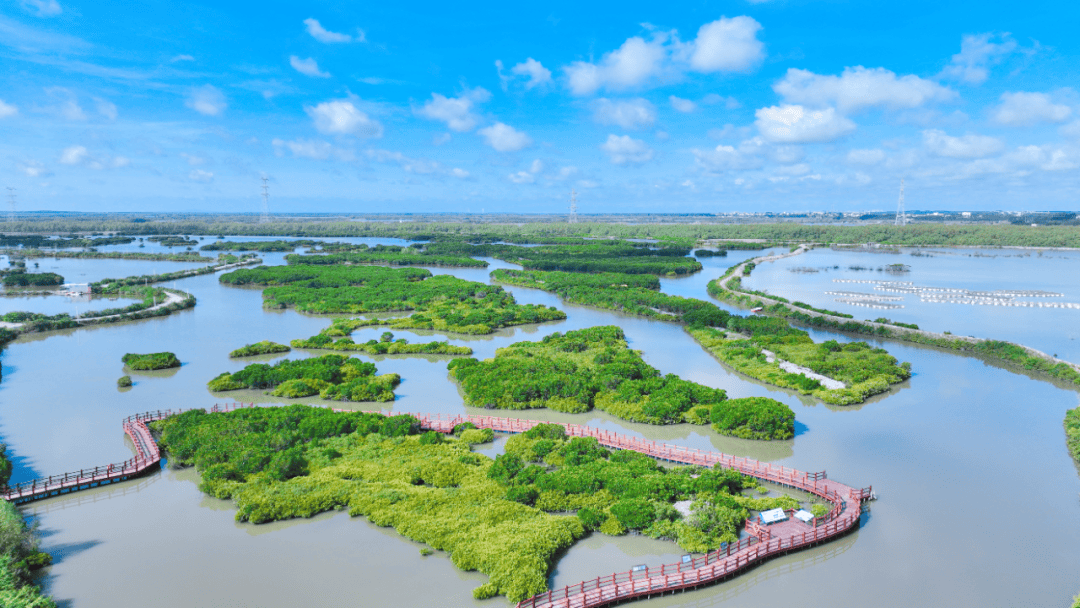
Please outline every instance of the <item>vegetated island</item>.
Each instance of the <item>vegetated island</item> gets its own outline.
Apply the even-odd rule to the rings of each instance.
[[[520,265],[527,270],[539,270],[585,272],[617,272],[631,274],[648,274],[664,276],[678,276],[692,274],[701,270],[703,266],[695,259],[687,257],[691,249],[681,243],[651,243],[616,240],[581,240],[573,244],[543,245],[535,247],[524,247],[506,244],[473,244],[461,240],[435,236],[435,241],[424,246],[424,251],[434,254],[449,254],[492,257],[511,263]]]
[[[253,344],[249,344],[230,352],[229,358],[239,358],[259,355],[283,353],[291,351],[289,346],[266,340]]]
[[[836,340],[816,344],[807,332],[794,328],[784,320],[761,317],[745,317],[728,313],[711,302],[668,295],[659,291],[659,281],[654,277],[616,273],[593,274],[505,270],[493,271],[492,278],[496,281],[548,291],[569,302],[684,324],[686,331],[722,362],[740,372],[767,383],[809,394],[829,404],[846,405],[862,402],[871,395],[887,391],[891,385],[910,377],[910,364],[901,364],[884,350],[859,342],[840,345]]]
[[[470,347],[452,345],[445,341],[436,341],[425,343],[411,344],[403,338],[395,339],[391,332],[384,332],[379,340],[371,339],[364,343],[355,343],[349,335],[358,326],[353,324],[364,320],[337,319],[333,325],[314,336],[305,340],[296,339],[291,341],[291,347],[305,349],[322,349],[344,351],[361,352],[372,355],[421,354],[472,355],[473,351]]]
[[[415,311],[411,316],[397,318],[357,320],[355,327],[385,325],[393,329],[426,329],[478,335],[489,334],[501,327],[566,319],[564,312],[546,306],[517,304],[512,295],[500,287],[464,280],[448,275],[433,276],[428,270],[417,268],[389,268],[378,266],[360,266],[297,264],[238,270],[222,275],[219,281],[231,285],[254,285],[267,286],[263,293],[264,307],[285,308],[290,306],[307,313],[357,313]]]
[[[341,355],[329,354],[324,356],[298,360],[284,360],[272,365],[258,363],[249,365],[242,370],[232,373],[224,372],[207,383],[209,389],[216,392],[244,389],[273,389],[270,394],[278,397],[299,398],[317,395],[322,399],[363,402],[368,401],[386,402],[395,400],[393,390],[400,382],[400,376],[395,373],[376,376],[377,369],[375,364]]]
[[[180,367],[181,363],[174,353],[168,352],[158,352],[160,353],[140,354],[135,354],[131,353],[125,354],[122,358],[123,363],[130,369],[140,371],[148,371]]]
[[[751,439],[788,439],[794,436],[794,413],[787,405],[771,399],[757,398],[727,400],[725,391],[681,379],[673,374],[663,376],[641,358],[640,353],[629,348],[621,328],[605,326],[548,335],[541,342],[519,342],[497,350],[495,358],[482,361],[474,359],[457,359],[448,364],[451,376],[460,383],[468,405],[494,409],[522,409],[544,407],[562,412],[579,413],[600,409],[622,419],[649,424],[712,423],[715,432]]]
[[[1072,383],[1080,386],[1080,366],[1057,358],[1028,347],[1005,341],[941,334],[919,329],[917,325],[896,323],[882,317],[873,322],[856,320],[850,315],[830,310],[815,308],[801,302],[792,302],[782,297],[744,289],[741,284],[741,278],[750,274],[757,262],[800,254],[810,248],[804,245],[788,254],[752,260],[732,267],[721,277],[708,283],[708,292],[716,298],[749,308],[761,307],[764,313],[812,326],[939,347],[961,352],[973,353],[996,359]]]
[[[13,272],[8,274],[4,275],[2,282],[5,287],[28,287],[32,286],[45,287],[52,287],[64,284],[64,277],[58,274],[49,272],[39,273]]]
[[[129,388],[133,386],[133,381],[129,375],[125,375],[118,379],[117,384],[118,388]]]
[[[111,259],[157,261],[194,262],[206,263],[214,261],[213,258],[206,257],[194,252],[176,253],[150,253],[110,251],[106,252],[94,251],[56,251],[36,249],[10,249],[0,251],[0,255],[6,255],[27,258],[44,258],[48,257],[57,258],[92,259]]]
[[[18,608],[56,608],[55,603],[33,584],[33,571],[52,564],[52,556],[38,550],[40,540],[36,524],[31,525],[11,502],[0,500],[0,564],[0,606]],[[13,469],[12,464],[6,453],[6,445],[0,443],[0,486],[6,487]]]
[[[486,573],[490,580],[473,591],[476,599],[505,594],[510,601],[519,601],[546,590],[548,575],[559,555],[590,529],[606,534],[622,534],[629,530],[676,541],[687,551],[702,552],[737,538],[738,528],[751,509],[796,508],[799,502],[789,497],[749,498],[739,492],[758,486],[758,481],[729,470],[694,467],[664,468],[642,454],[604,449],[592,438],[568,438],[560,425],[541,425],[507,442],[507,453],[494,460],[471,451],[470,443],[484,433],[459,426],[460,439],[446,438],[434,432],[420,433],[418,421],[411,417],[360,413],[337,413],[321,408],[294,405],[280,408],[254,408],[213,415],[195,409],[153,424],[172,460],[184,465],[194,465],[201,474],[200,490],[210,495],[236,501],[236,520],[259,523],[313,515],[347,507],[351,516],[364,516],[377,525],[394,527],[401,535],[447,553],[458,568]]]
[[[438,253],[430,248],[417,244],[407,247],[388,245],[377,245],[370,247],[366,244],[351,246],[344,244],[323,246],[324,253],[303,256],[295,254],[286,255],[287,263],[322,264],[382,264],[396,266],[472,267],[477,268],[484,268],[489,265],[486,261],[475,259],[467,255]]]

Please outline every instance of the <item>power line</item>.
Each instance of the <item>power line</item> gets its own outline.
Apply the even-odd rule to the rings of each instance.
[[[572,189],[570,200],[570,204],[569,209],[570,213],[569,216],[569,223],[572,224],[577,223],[577,206],[576,191]]]
[[[16,202],[16,195],[15,193],[16,189],[12,187],[7,187],[8,193],[8,203],[9,207],[8,216],[8,222],[13,226],[15,222]]]
[[[895,225],[900,226],[906,225],[907,219],[904,207],[904,181],[902,177],[899,197],[898,208],[895,221]]]
[[[262,205],[260,223],[269,223],[269,216],[268,201],[269,197],[268,184],[268,179],[266,176],[262,176]]]

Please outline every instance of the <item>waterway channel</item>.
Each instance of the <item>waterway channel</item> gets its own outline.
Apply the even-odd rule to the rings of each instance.
[[[797,436],[789,442],[756,442],[720,437],[705,427],[632,425],[601,413],[570,415],[538,410],[504,414],[585,423],[666,442],[748,456],[811,471],[828,470],[830,477],[854,486],[873,485],[879,497],[857,533],[821,547],[773,560],[734,580],[697,591],[649,600],[648,606],[751,606],[797,604],[841,606],[1063,606],[1080,590],[1073,565],[1080,562],[1080,478],[1065,448],[1061,422],[1065,411],[1079,402],[1075,391],[971,358],[932,348],[885,342],[879,344],[914,367],[914,378],[858,407],[837,408],[765,385],[724,368],[677,325],[565,304],[546,292],[511,287],[519,301],[555,305],[569,314],[563,322],[515,328],[480,337],[449,337],[451,343],[471,346],[479,358],[492,357],[497,347],[572,329],[613,323],[623,328],[632,347],[661,371],[727,390],[730,396],[767,396],[787,402],[796,412]],[[444,554],[421,557],[418,544],[342,512],[260,526],[235,523],[232,504],[201,495],[194,471],[166,469],[140,480],[34,503],[24,508],[41,522],[44,548],[57,558],[42,580],[47,592],[69,608],[121,607],[150,599],[160,606],[503,606],[504,600],[473,601],[470,591],[487,577],[458,571]],[[272,398],[255,392],[214,395],[205,388],[208,379],[249,363],[228,360],[229,350],[264,339],[284,342],[313,335],[329,324],[329,318],[262,309],[260,290],[221,286],[213,274],[175,282],[198,298],[197,307],[167,317],[25,337],[5,348],[0,396],[0,436],[16,459],[15,481],[129,458],[119,420],[128,414],[149,409],[203,407],[237,398],[272,403]],[[558,586],[632,567],[678,561],[678,546],[645,538],[591,536],[571,548],[556,566],[551,583]],[[394,410],[457,413],[469,410],[446,373],[446,357],[358,357],[403,376]],[[184,364],[176,371],[132,375],[136,386],[122,392],[115,388],[124,352],[174,351]],[[705,259],[702,274],[661,281],[667,293],[709,299],[704,285],[734,263],[760,253],[732,251],[727,258]],[[140,262],[59,260],[67,273],[97,276],[103,262],[116,277],[146,272]],[[1041,263],[1034,255],[989,283],[967,282],[969,289],[1019,288]],[[755,287],[781,294],[803,276],[784,271],[766,283],[764,266],[755,271]],[[514,266],[490,259],[489,269],[431,269],[486,283],[490,269]],[[430,332],[393,332],[414,342],[447,338]],[[882,263],[876,254],[843,254],[868,266]],[[364,329],[354,336],[358,341],[377,336],[384,329]],[[282,264],[283,253],[262,254],[268,264]],[[965,263],[995,265],[1001,260],[971,257]],[[188,266],[159,262],[159,273]],[[815,339],[851,337],[814,331]],[[914,314],[913,321],[933,327],[933,321]],[[391,239],[363,239],[370,243],[401,243]],[[879,316],[862,309],[857,318]]]

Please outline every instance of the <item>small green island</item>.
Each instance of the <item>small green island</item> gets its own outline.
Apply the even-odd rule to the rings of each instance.
[[[208,389],[216,392],[246,389],[269,389],[272,396],[290,398],[301,398],[317,395],[322,399],[363,402],[367,401],[386,402],[395,400],[393,390],[400,382],[400,376],[396,374],[376,375],[377,369],[374,364],[342,355],[329,354],[324,356],[297,360],[284,360],[272,365],[258,363],[249,365],[242,370],[233,373],[225,372],[208,382]]]
[[[129,388],[133,386],[133,381],[129,375],[125,375],[117,380],[117,384],[118,388]]]
[[[130,369],[138,371],[148,371],[166,369],[180,367],[181,363],[173,353],[169,352],[158,352],[160,353],[139,354],[126,353],[122,358],[123,363]]]
[[[253,344],[249,344],[230,352],[229,358],[240,358],[261,355],[282,353],[292,351],[289,346],[266,340]]]
[[[474,351],[469,347],[452,345],[445,341],[411,344],[404,338],[394,339],[393,333],[384,331],[379,340],[371,339],[362,343],[357,343],[348,335],[355,329],[363,325],[364,320],[348,319],[336,319],[331,327],[306,340],[291,340],[292,347],[302,349],[319,349],[358,352],[374,355],[440,354],[445,355],[471,355]]]
[[[502,595],[515,603],[547,589],[548,575],[559,555],[590,530],[615,536],[631,531],[676,542],[684,551],[705,552],[737,539],[739,528],[751,510],[800,507],[798,500],[787,496],[754,498],[741,493],[759,487],[757,480],[730,470],[695,467],[667,468],[636,452],[606,450],[592,438],[568,438],[560,425],[545,423],[507,441],[506,453],[494,459],[471,451],[471,443],[491,438],[491,433],[459,426],[457,438],[424,431],[413,417],[360,413],[341,413],[296,404],[280,408],[250,408],[217,415],[194,410],[153,423],[170,458],[183,465],[195,466],[201,475],[200,490],[211,496],[236,501],[236,520],[264,523],[343,509],[448,554],[457,568],[487,573],[490,580],[473,591],[476,599]]]
[[[497,350],[495,358],[486,360],[460,359],[451,361],[448,366],[451,376],[460,383],[468,406],[496,409],[523,409],[544,407],[562,412],[581,413],[597,408],[622,419],[649,424],[711,423],[718,433],[752,439],[788,439],[794,436],[794,413],[787,405],[771,399],[759,398],[728,400],[725,391],[683,380],[672,374],[664,376],[642,359],[640,353],[629,348],[621,329],[613,325],[548,335],[541,342],[519,342]]]

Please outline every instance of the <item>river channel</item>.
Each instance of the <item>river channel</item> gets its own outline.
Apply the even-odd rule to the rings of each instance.
[[[618,325],[650,364],[667,373],[726,390],[730,396],[768,396],[788,403],[796,412],[797,436],[789,442],[756,442],[720,437],[706,427],[637,425],[596,413],[572,415],[536,410],[504,415],[584,423],[665,442],[753,457],[810,471],[827,470],[830,477],[856,487],[873,485],[878,496],[857,533],[817,548],[776,559],[730,581],[688,593],[648,600],[648,606],[753,606],[793,604],[820,606],[1064,606],[1080,589],[1074,566],[1080,562],[1080,477],[1064,446],[1062,415],[1079,402],[1076,391],[973,358],[931,348],[888,342],[878,344],[914,366],[912,379],[858,407],[838,408],[759,383],[722,367],[677,325],[565,304],[549,293],[510,287],[518,301],[554,305],[567,312],[566,321],[504,330],[488,337],[448,337],[485,359],[506,344],[593,325]],[[34,503],[23,509],[40,520],[44,547],[57,560],[40,581],[51,596],[69,608],[112,607],[151,603],[162,606],[502,606],[506,600],[474,601],[470,592],[487,577],[457,570],[443,553],[421,557],[418,544],[342,512],[259,526],[235,523],[232,504],[201,495],[194,471],[165,469],[139,480]],[[214,274],[175,282],[198,298],[198,306],[166,317],[24,337],[4,349],[0,402],[0,436],[16,459],[14,481],[127,459],[132,453],[119,425],[124,416],[149,409],[203,407],[236,399],[276,402],[257,391],[214,395],[205,388],[208,379],[251,363],[228,360],[228,351],[259,340],[287,341],[316,334],[330,318],[261,308],[261,290],[221,286]],[[636,536],[616,538],[593,535],[573,546],[557,564],[550,584],[559,586],[633,567],[678,561],[677,545]],[[468,410],[446,372],[446,357],[357,356],[403,377],[394,411],[461,413]],[[960,305],[934,303],[933,308],[851,312],[858,318],[888,317],[935,329],[1010,339],[1078,360],[1068,338],[1044,339],[1050,332],[1024,325],[1007,332],[958,314],[943,324],[930,314]],[[963,257],[965,289],[1064,289],[1067,275],[1034,280],[1043,261],[1034,256],[1013,259]],[[780,265],[839,265],[806,255],[757,268],[750,286],[837,310],[824,299],[806,299],[805,274],[784,271]],[[146,262],[45,258],[39,267],[73,277],[125,276],[147,272]],[[132,375],[136,386],[121,392],[116,387],[124,352],[174,351],[184,364],[178,370]],[[731,265],[761,253],[732,251],[727,258],[705,258],[702,274],[661,282],[667,293],[709,299],[704,286]],[[492,259],[489,269],[431,269],[487,283],[490,270],[514,266]],[[843,253],[845,266],[885,264],[878,254]],[[915,277],[915,260],[927,268],[946,258],[904,258],[915,281],[932,281],[929,275]],[[448,338],[428,332],[400,331],[394,335],[418,342]],[[1080,310],[1056,310],[1074,327],[1080,326]],[[154,262],[156,272],[183,269],[190,264]],[[815,339],[852,340],[845,335],[813,331]],[[363,342],[385,329],[359,330],[353,338]],[[395,239],[329,239],[398,245]],[[262,254],[267,264],[283,264],[283,253]],[[1010,315],[1041,311],[996,307],[995,312]],[[149,242],[140,252],[166,251]]]

